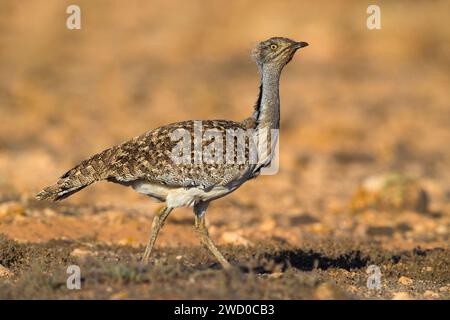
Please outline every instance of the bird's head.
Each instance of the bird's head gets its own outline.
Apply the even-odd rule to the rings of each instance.
[[[259,67],[261,67],[264,65],[268,65],[282,68],[288,63],[289,63],[298,49],[308,46],[308,43],[304,42],[297,42],[287,38],[281,37],[273,37],[269,39],[258,44],[253,51],[252,54]]]

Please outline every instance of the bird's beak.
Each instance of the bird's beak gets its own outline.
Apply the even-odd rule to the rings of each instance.
[[[307,42],[295,42],[292,46],[295,50],[305,47],[309,45]]]

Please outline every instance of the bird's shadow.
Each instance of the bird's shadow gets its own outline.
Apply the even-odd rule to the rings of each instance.
[[[326,270],[330,268],[338,268],[347,270],[358,269],[368,266],[370,259],[369,257],[363,255],[361,251],[357,250],[347,252],[333,257],[325,255],[322,253],[311,250],[307,251],[298,249],[294,250],[285,250],[272,253],[265,253],[259,260],[264,262],[253,266],[240,264],[236,264],[241,271],[246,273],[251,272],[262,274],[272,273],[275,265],[277,270],[283,272],[290,268],[294,268],[303,271],[311,271],[317,269],[322,270]]]

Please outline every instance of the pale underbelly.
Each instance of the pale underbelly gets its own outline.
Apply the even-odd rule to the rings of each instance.
[[[215,186],[211,188],[205,189],[197,187],[183,188],[185,187],[177,188],[171,187],[144,181],[136,181],[130,186],[138,192],[149,196],[160,201],[166,202],[167,206],[172,208],[183,207],[193,207],[196,203],[210,201],[224,196],[236,190],[243,182],[237,181],[226,186]]]

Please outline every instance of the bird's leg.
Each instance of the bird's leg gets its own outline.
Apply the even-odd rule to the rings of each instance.
[[[172,208],[168,207],[164,207],[158,211],[155,215],[153,219],[151,232],[149,240],[143,256],[141,260],[145,263],[148,263],[151,253],[156,241],[158,234],[164,223],[164,222],[172,210]]]
[[[199,203],[194,207],[195,217],[195,229],[200,238],[201,242],[205,247],[211,251],[211,252],[220,263],[225,270],[231,268],[230,264],[218,249],[213,242],[209,236],[206,224],[205,214],[208,203]]]

